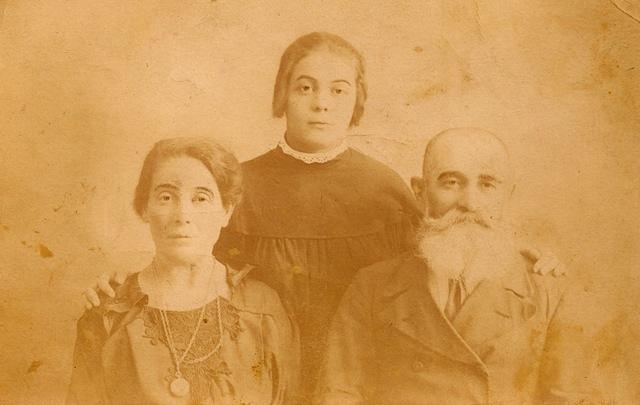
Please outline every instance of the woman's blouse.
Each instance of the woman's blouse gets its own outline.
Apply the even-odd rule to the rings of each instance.
[[[189,383],[191,389],[185,397],[174,396],[170,389],[176,370],[161,319],[160,310],[147,306],[148,298],[140,289],[137,274],[131,276],[117,289],[115,299],[105,298],[101,306],[85,312],[78,323],[73,372],[67,404],[285,404],[294,393],[298,371],[298,341],[295,330],[286,314],[276,293],[261,282],[248,278],[241,279],[233,289],[230,300],[219,297],[207,304],[194,343],[180,367],[182,375]],[[177,353],[182,354],[188,345],[201,313],[201,308],[190,311],[165,311]],[[206,359],[190,365],[194,359]],[[219,350],[213,350],[222,339]]]

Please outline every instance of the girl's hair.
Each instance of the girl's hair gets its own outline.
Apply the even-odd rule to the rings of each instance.
[[[357,126],[364,112],[364,106],[367,96],[367,87],[365,79],[364,58],[349,42],[339,36],[324,32],[314,32],[300,37],[290,44],[281,57],[280,64],[275,83],[272,107],[274,117],[282,117],[285,113],[288,97],[288,89],[292,71],[298,62],[315,50],[326,49],[335,53],[353,58],[356,66],[356,101],[351,121],[349,126]]]
[[[145,158],[136,189],[133,204],[136,213],[142,217],[147,206],[151,187],[152,177],[159,163],[168,158],[180,156],[186,156],[194,158],[202,162],[214,177],[218,189],[221,194],[220,198],[224,207],[227,211],[240,201],[242,193],[242,185],[241,166],[233,154],[216,142],[208,138],[190,137],[182,137],[161,140],[155,144]]]

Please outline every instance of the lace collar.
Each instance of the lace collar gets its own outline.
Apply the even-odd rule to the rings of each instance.
[[[341,144],[326,152],[314,153],[307,153],[298,151],[290,147],[287,143],[284,136],[278,144],[283,153],[307,164],[318,163],[326,163],[334,159],[348,149],[347,143],[343,141]]]

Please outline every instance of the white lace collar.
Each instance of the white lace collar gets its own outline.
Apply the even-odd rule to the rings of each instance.
[[[307,164],[318,163],[325,163],[334,159],[348,149],[347,143],[343,141],[341,144],[326,152],[312,153],[307,153],[298,151],[289,146],[284,136],[278,144],[283,153]]]

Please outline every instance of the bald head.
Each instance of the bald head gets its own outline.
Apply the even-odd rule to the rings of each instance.
[[[493,166],[500,171],[502,175],[510,178],[512,170],[508,152],[502,140],[493,134],[485,130],[476,128],[456,128],[443,131],[432,138],[426,148],[423,163],[423,174],[425,178],[434,170],[443,165],[463,165],[467,163],[477,163],[483,166]]]
[[[502,208],[512,188],[512,171],[509,155],[503,142],[489,131],[473,128],[457,128],[447,130],[438,134],[429,142],[424,155],[423,171],[426,201],[429,215],[433,217],[440,217],[450,210],[455,208],[465,211],[481,210],[494,219],[502,217]]]

